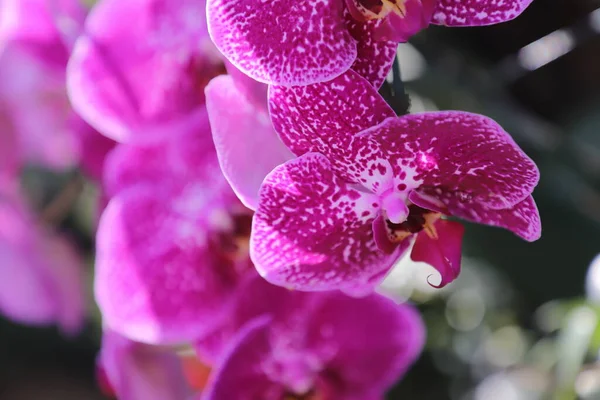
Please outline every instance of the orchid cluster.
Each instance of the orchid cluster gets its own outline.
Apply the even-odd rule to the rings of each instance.
[[[106,391],[123,400],[200,398],[205,400],[258,399],[378,400],[408,369],[423,349],[425,333],[421,319],[413,305],[396,303],[375,290],[403,255],[432,265],[441,275],[440,288],[459,276],[463,227],[455,218],[506,228],[528,241],[540,238],[540,219],[531,194],[540,176],[534,163],[496,122],[484,116],[455,111],[397,115],[378,92],[390,70],[398,45],[431,23],[452,26],[486,25],[506,21],[519,15],[532,0],[303,0],[295,2],[244,0],[98,0],[88,11],[74,0],[0,0],[0,52],[5,57],[25,57],[29,60],[7,62],[6,68],[32,67],[32,71],[7,71],[17,78],[0,87],[0,101],[11,102],[1,139],[18,150],[2,158],[2,172],[10,173],[19,166],[21,153],[36,151],[40,134],[62,134],[56,143],[77,143],[76,149],[57,146],[61,155],[48,154],[44,159],[79,163],[101,187],[104,199],[96,233],[95,296],[103,318],[103,340],[98,362],[100,379]]]

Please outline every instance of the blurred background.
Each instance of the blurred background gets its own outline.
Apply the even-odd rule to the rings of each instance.
[[[430,272],[423,266],[403,262],[386,281],[383,290],[395,297],[409,298],[421,308],[429,329],[428,347],[418,363],[390,394],[389,399],[475,400],[600,399],[600,364],[596,363],[600,341],[600,296],[600,264],[587,272],[600,248],[600,0],[538,0],[517,20],[493,27],[456,29],[432,27],[399,48],[401,71],[412,101],[411,111],[454,109],[482,113],[496,119],[537,163],[543,176],[534,194],[542,217],[543,238],[531,245],[502,230],[469,225],[465,236],[463,270],[459,280],[439,292],[422,284]],[[27,327],[4,320],[0,320],[0,400],[41,399],[103,399],[95,380],[95,355],[99,345],[100,320],[90,297],[87,324],[81,333],[66,337],[59,329]],[[45,216],[42,221],[75,245],[86,266],[85,274],[89,292],[92,287],[95,211],[99,196],[95,183],[75,168],[59,173],[44,169],[32,162],[21,178],[37,214]]]

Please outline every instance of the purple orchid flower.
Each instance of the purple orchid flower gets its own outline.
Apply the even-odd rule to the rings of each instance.
[[[167,344],[192,341],[215,328],[226,316],[228,306],[239,281],[247,273],[255,273],[247,254],[247,243],[250,230],[251,217],[249,211],[241,205],[220,172],[207,118],[205,113],[185,130],[173,132],[168,141],[140,146],[121,144],[106,158],[104,187],[110,200],[100,219],[97,236],[96,277],[95,284],[96,298],[108,328],[131,339],[146,343]]]
[[[418,114],[397,117],[372,86],[355,72],[349,71],[330,82],[300,87],[271,87],[269,97],[272,121],[284,144],[298,157],[278,166],[266,176],[256,198],[246,204],[259,204],[254,217],[251,241],[251,257],[260,274],[274,284],[304,290],[342,289],[350,293],[361,294],[378,284],[414,241],[412,260],[428,262],[442,274],[441,287],[455,279],[460,270],[462,225],[444,217],[454,216],[470,221],[507,228],[528,241],[536,240],[541,234],[540,217],[530,194],[540,178],[537,168],[500,126],[484,116],[454,111]],[[236,140],[235,129],[213,131],[223,144]],[[259,165],[256,173],[264,173],[264,167]]]
[[[113,145],[110,140],[102,137],[73,112],[68,100],[66,90],[66,67],[73,43],[83,27],[86,12],[78,0],[0,0],[0,105],[0,169],[4,175],[16,175],[24,163],[31,162],[58,169],[71,167],[79,161],[86,173],[96,180],[107,150]]]
[[[218,355],[213,373],[201,398],[205,400],[250,399],[280,400],[285,399],[353,400],[382,399],[385,393],[406,371],[419,355],[424,343],[424,326],[416,310],[405,304],[399,305],[381,295],[373,294],[363,298],[352,298],[339,292],[313,293],[291,291],[270,284],[256,276],[239,289],[235,311],[230,316],[227,328],[219,333],[227,340],[206,340],[198,343],[199,354],[213,353]]]
[[[190,397],[191,391],[186,381],[183,368],[180,359],[172,350],[144,344],[131,341],[109,330],[105,330],[103,334],[102,345],[97,362],[99,384],[106,395],[114,396],[120,400],[183,400]]]
[[[224,69],[220,56],[210,41],[205,24],[205,3],[200,0],[133,0],[129,1],[111,0],[101,0],[93,7],[85,24],[84,34],[77,40],[68,68],[67,79],[69,95],[74,107],[83,118],[103,134],[117,141],[142,143],[159,140],[180,129],[188,129],[204,111],[204,98],[203,89],[210,79]]]
[[[265,83],[283,85],[303,85],[328,81],[351,68],[367,79],[377,88],[383,83],[393,60],[398,42],[405,42],[411,36],[432,23],[451,26],[477,26],[499,23],[516,18],[533,0],[345,0],[307,0],[291,2],[276,0],[266,2],[258,0],[208,0],[208,17],[210,34],[217,47],[231,63],[256,80]]]
[[[66,239],[51,232],[38,224],[20,196],[15,192],[3,192],[0,196],[0,269],[0,313],[17,322],[43,326],[56,323],[65,334],[75,334],[82,326],[85,316],[85,298],[83,290],[83,279],[82,262]]]

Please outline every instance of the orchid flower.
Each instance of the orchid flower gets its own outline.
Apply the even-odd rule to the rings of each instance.
[[[414,241],[412,260],[428,262],[442,274],[441,287],[456,278],[460,269],[462,225],[445,217],[454,216],[470,221],[507,228],[530,242],[539,238],[541,230],[539,214],[530,194],[540,178],[537,168],[500,126],[488,118],[478,115],[454,111],[397,116],[369,83],[352,70],[329,82],[299,87],[271,86],[269,96],[272,121],[282,141],[298,157],[278,166],[266,176],[253,202],[258,204],[253,222],[251,241],[251,257],[259,273],[272,283],[302,290],[323,290],[342,289],[350,293],[361,294],[378,284]],[[235,129],[214,131],[223,144],[235,140]],[[264,173],[264,168],[257,164],[256,173]],[[252,163],[246,169],[256,168]]]
[[[67,72],[67,82],[70,98],[74,107],[81,116],[101,133],[119,142],[147,143],[168,137],[170,132],[189,128],[204,111],[204,101],[203,88],[210,79],[224,69],[218,53],[211,44],[206,28],[204,2],[200,0],[100,0],[95,5],[86,21],[83,35],[76,42]]]
[[[78,33],[67,27],[83,23],[84,12],[76,0],[63,0],[56,2],[45,0],[1,0],[0,5],[0,105],[0,130],[3,137],[10,136],[12,165],[13,169],[20,167],[23,162],[33,162],[54,168],[65,168],[74,165],[78,160],[79,153],[77,133],[74,126],[79,118],[73,114],[67,99],[65,85],[65,70],[70,49],[67,42],[68,36]],[[58,24],[62,20],[63,30]]]
[[[0,0],[0,113],[0,170],[5,175],[16,175],[24,163],[30,162],[57,169],[70,167],[79,161],[85,173],[98,180],[104,157],[108,149],[114,145],[110,140],[102,137],[73,112],[66,93],[66,67],[72,46],[83,25],[86,13],[78,0]]]
[[[183,400],[190,397],[191,389],[187,384],[182,364],[178,356],[171,349],[134,342],[109,330],[105,330],[103,334],[101,350],[98,356],[97,364],[98,380],[101,388],[106,395],[123,400]]]
[[[231,63],[257,81],[280,85],[304,85],[331,80],[351,68],[367,79],[377,88],[383,83],[393,60],[398,42],[405,42],[411,36],[432,23],[451,26],[477,26],[499,23],[516,18],[533,0],[345,0],[303,0],[290,3],[279,0],[268,1],[250,0],[208,0],[207,8],[210,34],[216,46]]]
[[[362,298],[352,298],[339,292],[321,293],[307,293],[287,290],[268,283],[256,276],[239,289],[236,308],[229,318],[228,330],[221,332],[228,340],[200,341],[198,347],[201,355],[208,351],[219,355],[206,389],[201,396],[202,400],[255,399],[275,400],[288,399],[354,400],[382,399],[385,393],[419,356],[424,343],[424,326],[417,312],[407,304],[399,305],[381,295],[375,294]]]
[[[15,321],[27,324],[40,325],[58,324],[62,331],[68,334],[74,334],[81,328],[85,317],[85,298],[83,290],[83,278],[82,262],[66,239],[40,226],[19,195],[4,191],[0,196],[0,313]]]
[[[130,339],[142,342],[168,344],[191,341],[211,330],[226,316],[226,310],[240,279],[247,273],[254,273],[247,254],[247,246],[251,217],[248,210],[240,204],[221,173],[212,141],[207,117],[205,113],[185,130],[173,132],[168,141],[140,146],[125,144],[118,145],[108,157],[105,166],[104,187],[110,200],[100,219],[97,236],[96,277],[95,284],[96,298],[108,328]]]

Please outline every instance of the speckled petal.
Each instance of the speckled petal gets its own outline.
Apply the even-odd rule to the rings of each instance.
[[[448,211],[453,215],[474,222],[487,225],[501,227],[509,230],[527,241],[535,241],[539,239],[541,235],[541,221],[539,213],[533,197],[529,196],[519,203],[509,208],[501,210],[490,209],[475,202],[470,201],[469,197],[458,193],[443,193],[438,197],[447,205]]]
[[[201,0],[103,0],[95,5],[86,21],[85,32],[76,42],[67,72],[67,84],[70,98],[74,108],[84,119],[102,133],[119,142],[145,142],[159,139],[186,124],[204,102],[203,88],[213,76],[222,71],[223,67],[210,43],[205,23],[205,3]]]
[[[441,274],[441,280],[439,284],[431,286],[438,288],[443,287],[457,278],[460,272],[461,267],[462,245],[462,240],[464,232],[464,227],[461,223],[454,221],[440,220],[435,223],[435,228],[437,233],[437,237],[431,237],[427,232],[422,231],[418,234],[411,253],[411,260],[419,262],[424,262],[434,267]]]
[[[348,29],[353,37],[357,42],[357,56],[356,60],[352,66],[352,70],[354,70],[368,81],[377,89],[381,87],[391,69],[397,49],[397,42],[381,40],[375,39],[375,33],[384,20],[357,21],[346,9],[345,13]]]
[[[232,64],[257,81],[271,84],[288,85],[303,85],[330,80],[349,69],[357,55],[356,44],[345,26],[343,16],[343,2],[339,0],[308,0],[291,2],[283,0],[262,1],[258,0],[209,0],[207,9],[210,35],[217,47]]]
[[[219,212],[216,206],[207,207],[214,198],[200,187],[183,186],[178,194],[169,189],[140,184],[121,192],[111,199],[100,220],[97,236],[97,246],[95,292],[106,326],[131,339],[148,343],[174,343],[192,340],[211,330],[219,321],[235,286],[235,279],[230,279],[228,267],[224,264],[216,268],[215,262],[220,260],[211,252],[210,219]],[[227,210],[220,210],[221,215]]]
[[[529,196],[539,179],[539,172],[535,164],[518,146],[510,136],[494,121],[484,116],[456,111],[446,111],[410,115],[390,119],[368,131],[364,135],[379,143],[386,158],[395,170],[396,177],[404,176],[413,187],[422,186],[434,187],[444,192],[461,192],[469,196],[473,201],[494,209],[504,209],[516,204]]]
[[[398,257],[397,252],[389,255],[379,251],[373,238],[372,223],[378,211],[379,204],[376,196],[353,189],[333,173],[331,165],[325,156],[315,153],[310,153],[279,166],[268,175],[260,190],[260,203],[254,218],[251,240],[251,256],[260,274],[274,284],[308,291],[327,290],[344,288],[350,290],[374,285],[371,279],[389,268]]]
[[[396,115],[373,86],[356,72],[351,70],[328,82],[300,87],[271,86],[269,90],[269,106],[273,125],[284,143],[297,155],[316,151],[324,154],[344,148],[355,134]]]
[[[450,26],[479,26],[488,25],[505,22],[513,19],[520,15],[531,3],[534,0],[440,0],[434,13],[432,23]]]
[[[206,89],[207,107],[214,141],[221,168],[225,176],[240,199],[248,208],[255,209],[258,204],[258,194],[260,186],[267,175],[277,166],[294,157],[292,153],[284,146],[274,130],[266,109],[257,108],[238,88],[231,76],[221,76],[212,80]]]
[[[121,400],[181,400],[189,397],[191,392],[187,386],[181,364],[176,354],[168,349],[155,347],[131,341],[110,330],[104,330],[101,349],[98,359],[98,366],[108,381],[111,391]]]

